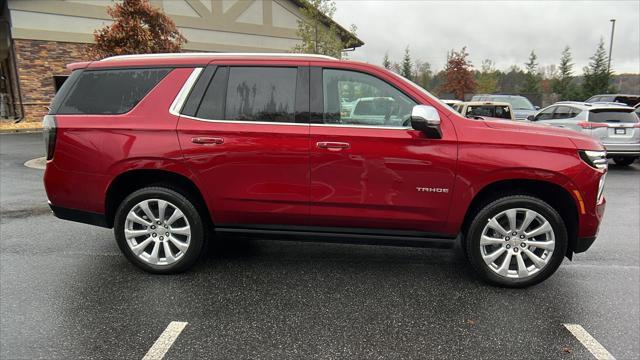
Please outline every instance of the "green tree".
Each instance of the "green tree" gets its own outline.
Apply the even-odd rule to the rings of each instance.
[[[524,79],[520,92],[528,94],[534,94],[539,93],[539,89],[540,75],[538,72],[538,68],[537,57],[534,51],[532,50],[529,56],[529,61],[525,65],[526,75]]]
[[[444,71],[445,75],[444,83],[442,85],[442,89],[447,92],[453,93],[457,99],[464,100],[465,94],[473,92],[476,88],[476,84],[471,62],[468,58],[469,55],[466,50],[465,46],[459,51],[451,50],[447,58],[447,63]]]
[[[491,59],[486,59],[482,61],[480,73],[479,71],[476,76],[477,88],[478,93],[495,93],[498,89],[498,73],[494,67],[494,63]]]
[[[114,19],[113,23],[95,31],[94,36],[95,43],[91,45],[90,51],[95,58],[100,58],[117,55],[148,53],[179,52],[186,39],[178,30],[174,22],[159,9],[152,6],[148,0],[125,0],[107,8],[107,13]]]
[[[425,89],[428,88],[430,82],[432,77],[431,65],[427,62],[423,62],[419,60],[415,60],[414,76],[413,81]]]
[[[389,69],[391,69],[391,62],[389,58],[388,52],[385,52],[385,53],[382,64],[384,68]]]
[[[405,49],[405,51],[403,59],[401,66],[401,75],[406,78],[412,80],[413,76],[413,74],[412,70],[413,66],[410,54],[409,47],[408,45]]]
[[[558,75],[551,81],[552,91],[559,95],[560,100],[579,100],[582,96],[578,94],[578,88],[573,83],[574,76],[573,75],[573,67],[574,65],[569,46],[566,46],[562,52],[558,69]]]
[[[584,89],[584,97],[589,97],[596,94],[605,93],[609,92],[610,88],[609,84],[611,76],[611,73],[607,67],[607,62],[608,60],[604,46],[604,40],[601,38],[595,53],[590,59],[588,66],[583,68],[584,74],[583,91]]]
[[[305,5],[300,10],[303,16],[304,20],[299,20],[297,33],[301,40],[300,44],[294,46],[293,51],[299,53],[304,53],[319,54],[342,58],[342,50],[351,46],[345,42],[341,36],[337,26],[332,22],[326,20],[332,18],[336,10],[336,6],[334,0],[306,0]],[[356,30],[352,25],[351,30]]]

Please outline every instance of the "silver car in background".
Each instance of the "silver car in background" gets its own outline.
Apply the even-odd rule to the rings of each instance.
[[[625,106],[624,104],[604,103],[569,102],[558,102],[539,111],[530,121],[579,131],[590,135],[600,140],[603,144],[607,151],[607,157],[612,158],[616,164],[624,166],[630,165],[640,157],[640,120],[633,107]]]

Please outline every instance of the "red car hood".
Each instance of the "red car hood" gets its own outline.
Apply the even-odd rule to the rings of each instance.
[[[589,136],[576,131],[541,124],[516,122],[511,120],[501,120],[491,118],[491,120],[483,122],[489,127],[504,130],[525,132],[557,137],[568,138],[578,149],[589,150],[604,150],[604,148],[598,140]]]

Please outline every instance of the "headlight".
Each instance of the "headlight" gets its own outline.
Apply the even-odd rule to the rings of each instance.
[[[606,170],[608,166],[606,155],[606,151],[599,151],[579,150],[579,154],[582,160],[595,169]]]

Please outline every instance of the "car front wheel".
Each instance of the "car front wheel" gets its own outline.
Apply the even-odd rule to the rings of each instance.
[[[133,264],[149,272],[164,274],[183,272],[193,265],[199,257],[204,243],[204,227],[200,215],[192,202],[180,193],[168,188],[160,187],[149,187],[135,191],[124,200],[116,212],[114,227],[115,237],[120,249]]]
[[[567,231],[563,220],[556,210],[539,198],[523,195],[515,195],[501,198],[488,204],[477,213],[470,226],[467,234],[465,251],[469,260],[476,272],[486,281],[496,285],[508,287],[525,287],[539,283],[553,274],[562,262],[567,250]]]

